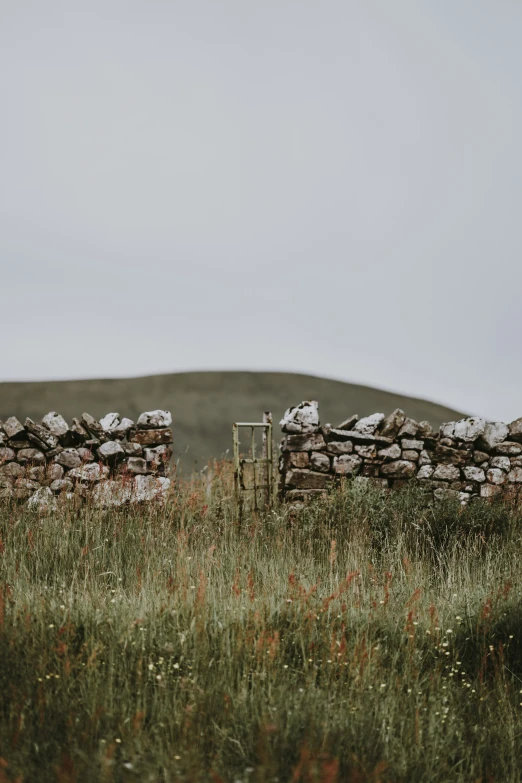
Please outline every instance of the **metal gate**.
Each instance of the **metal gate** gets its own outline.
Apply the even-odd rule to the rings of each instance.
[[[251,507],[255,510],[259,510],[259,507],[270,507],[273,503],[276,487],[276,483],[274,479],[273,450],[273,429],[271,412],[264,412],[262,422],[237,422],[233,424],[234,474],[234,486],[237,509],[240,519],[242,514],[244,500],[248,493],[253,493]],[[250,429],[250,457],[241,457],[240,448],[240,432],[242,428]],[[262,436],[261,457],[256,457],[255,432],[262,428]],[[252,481],[251,486],[247,486],[245,479],[245,466],[252,466]],[[264,479],[259,483],[258,467],[264,465]],[[260,494],[265,502],[260,502]]]

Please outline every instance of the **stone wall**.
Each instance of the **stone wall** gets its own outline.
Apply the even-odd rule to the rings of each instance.
[[[289,409],[280,423],[284,436],[281,446],[280,471],[282,496],[287,500],[300,500],[322,493],[332,482],[343,476],[359,476],[371,479],[385,487],[399,486],[412,479],[418,479],[433,490],[435,498],[454,497],[465,503],[476,497],[489,498],[500,493],[518,494],[522,487],[522,417],[508,425],[500,422],[490,422],[474,417],[444,424],[435,432],[428,422],[417,422],[409,418],[399,408],[387,417],[379,413],[360,419],[356,414],[336,427],[320,424],[317,402],[311,401]]]
[[[28,417],[23,424],[14,416],[0,423],[0,498],[24,501],[31,507],[40,508],[55,504],[57,495],[73,496],[78,495],[102,506],[117,506],[129,503],[152,500],[163,496],[170,484],[168,477],[172,438],[172,418],[170,412],[158,410],[142,413],[136,423],[116,413],[109,413],[98,421],[85,412],[80,419],[75,418],[70,425],[57,412],[49,412],[38,424]]]

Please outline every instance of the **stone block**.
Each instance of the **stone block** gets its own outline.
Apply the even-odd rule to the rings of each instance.
[[[522,442],[522,417],[508,424],[509,440],[518,442]]]
[[[335,457],[333,461],[333,468],[335,473],[339,475],[353,476],[359,473],[362,463],[362,459],[357,455],[341,455]]]
[[[480,498],[490,498],[494,496],[499,494],[502,490],[502,488],[493,484],[488,483],[480,485]]]
[[[415,438],[418,432],[419,428],[419,424],[414,420],[408,417],[407,417],[404,422],[399,431],[398,438],[407,437]]]
[[[503,441],[495,446],[495,454],[502,455],[513,456],[517,456],[522,454],[522,446],[520,443],[512,441]]]
[[[414,462],[418,462],[419,458],[419,453],[418,451],[410,450],[404,450],[401,454],[401,458],[404,460],[412,461]]]
[[[134,457],[142,456],[143,452],[143,447],[138,443],[124,442],[121,444],[124,451],[127,456],[136,456]]]
[[[419,479],[430,479],[434,472],[434,466],[427,464],[422,466],[421,466],[418,472],[416,477]]]
[[[52,482],[50,486],[51,491],[56,494],[64,492],[68,492],[72,491],[74,486],[72,480],[68,479],[57,479]]]
[[[454,437],[458,440],[469,442],[473,442],[485,433],[486,423],[484,419],[477,417],[469,417],[455,422],[454,431]]]
[[[19,478],[25,476],[25,468],[21,465],[16,462],[10,462],[1,466],[0,467],[0,476],[9,477],[14,479]]]
[[[52,411],[45,415],[42,419],[42,426],[46,427],[58,440],[69,432],[69,426],[63,417],[59,413]]]
[[[172,416],[169,411],[159,410],[144,412],[139,417],[137,423],[138,429],[164,429],[170,427],[172,423]]]
[[[150,473],[149,466],[145,458],[140,457],[129,457],[127,461],[126,465],[128,472],[136,475],[141,474],[145,475]]]
[[[15,450],[5,446],[1,446],[0,449],[0,464],[1,464],[15,460],[16,454]]]
[[[354,449],[353,443],[350,441],[332,441],[327,444],[327,452],[333,455],[351,454]]]
[[[509,472],[508,477],[508,481],[511,483],[522,483],[522,468],[516,467]]]
[[[45,456],[41,451],[31,448],[27,448],[19,451],[17,455],[17,461],[23,464],[27,463],[43,465],[46,461]]]
[[[67,477],[73,479],[83,482],[90,483],[94,483],[108,478],[109,474],[109,469],[107,466],[96,463],[87,463],[73,469],[68,472]]]
[[[312,452],[310,456],[310,466],[313,471],[324,472],[328,473],[330,470],[330,459],[326,453],[320,452]]]
[[[367,435],[374,435],[377,431],[379,427],[384,420],[384,414],[380,413],[376,413],[369,416],[364,417],[357,422],[354,426],[354,431]]]
[[[56,463],[50,463],[47,468],[47,476],[49,481],[58,480],[63,478],[64,474],[64,467]]]
[[[308,467],[310,459],[308,452],[288,452],[288,462],[291,467],[302,469]]]
[[[361,458],[366,459],[372,459],[372,460],[377,458],[377,449],[375,444],[370,444],[366,445],[355,445],[355,451]]]
[[[163,429],[147,429],[137,430],[130,436],[129,440],[132,442],[138,443],[145,446],[151,446],[172,443],[172,428],[165,428]]]
[[[73,448],[67,448],[69,449],[64,449],[54,457],[55,462],[65,468],[70,469],[80,467],[81,463],[81,459],[79,455],[77,450]]]
[[[347,431],[352,430],[359,419],[359,415],[355,414],[344,421],[339,425],[338,425],[337,429],[345,430]]]
[[[288,488],[303,489],[323,489],[327,487],[329,479],[328,475],[324,473],[315,472],[308,470],[302,470],[297,469],[287,472],[285,482]]]
[[[90,462],[94,461],[94,455],[91,449],[84,447],[77,447],[77,451],[83,463]]]
[[[108,441],[108,437],[99,423],[94,417],[87,413],[83,413],[81,419],[81,424],[87,431],[92,437],[102,442]]]
[[[507,472],[511,471],[512,464],[508,456],[496,456],[491,459],[490,464],[490,468],[497,468]]]
[[[97,452],[99,458],[108,463],[114,464],[124,459],[125,453],[121,445],[118,441],[108,441],[100,445]]]
[[[289,435],[283,439],[281,446],[282,451],[319,451],[326,448],[326,441],[321,433],[312,433],[314,434],[296,435]]]
[[[386,448],[382,449],[378,451],[378,458],[386,461],[390,461],[400,459],[401,455],[401,447],[397,444],[393,444]]]
[[[317,431],[319,427],[319,420],[318,403],[315,401],[305,401],[294,407],[289,408],[285,413],[280,423],[281,428],[283,432],[288,433],[303,434]]]
[[[499,485],[503,484],[506,480],[506,473],[502,469],[498,468],[490,468],[487,472],[487,478],[488,482],[492,484]]]
[[[413,462],[400,459],[382,465],[380,469],[381,475],[388,478],[409,478],[415,476],[417,471],[417,465]]]
[[[473,454],[473,462],[477,464],[481,465],[485,462],[489,462],[489,454],[483,451],[477,450],[475,450]]]
[[[391,439],[395,439],[404,424],[406,420],[406,414],[400,409],[396,409],[383,420],[379,429],[380,435]]]
[[[484,448],[489,451],[493,450],[498,444],[508,439],[509,430],[507,425],[501,422],[487,422],[484,431],[478,439],[478,443],[479,447]]]
[[[9,440],[18,440],[27,438],[26,434],[25,429],[21,423],[16,417],[12,416],[7,419],[3,424],[3,428]]]
[[[424,449],[424,444],[422,440],[418,440],[407,438],[403,438],[401,441],[401,446],[403,450],[414,450],[419,452]]]
[[[448,464],[440,464],[436,466],[433,476],[434,480],[451,481],[460,480],[460,472],[459,468],[454,465]]]
[[[25,428],[28,434],[28,438],[41,450],[46,452],[57,447],[59,442],[57,437],[46,427],[36,423],[28,417],[24,423]]]
[[[422,450],[420,453],[418,463],[419,466],[430,465],[432,461],[432,459],[430,453],[426,450]]]
[[[476,482],[482,483],[486,480],[486,476],[484,470],[478,467],[474,466],[464,466],[462,470],[466,480]]]

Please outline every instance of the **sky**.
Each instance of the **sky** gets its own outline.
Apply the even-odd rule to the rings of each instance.
[[[236,369],[296,371],[362,383],[433,400],[492,419],[511,420],[522,415],[522,89],[522,4],[517,0],[199,0],[0,0],[0,381],[93,377],[120,377],[189,370]]]

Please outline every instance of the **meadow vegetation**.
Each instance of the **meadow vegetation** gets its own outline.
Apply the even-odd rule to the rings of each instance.
[[[46,516],[9,503],[0,508],[0,782],[185,781],[279,783],[503,781],[522,780],[522,509],[512,502],[479,502],[466,508],[450,503],[430,504],[422,489],[413,485],[389,494],[352,480],[301,510],[282,507],[236,519],[228,465],[216,466],[211,484],[201,477],[175,485],[167,503],[154,507],[105,511],[69,502]]]

